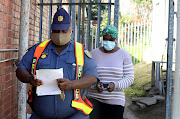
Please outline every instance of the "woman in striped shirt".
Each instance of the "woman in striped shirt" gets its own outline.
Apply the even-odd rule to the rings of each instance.
[[[97,84],[92,86],[89,91],[88,96],[90,100],[94,105],[94,109],[90,115],[90,119],[123,119],[124,108],[125,104],[125,98],[124,89],[128,88],[134,81],[134,71],[132,62],[131,57],[127,51],[123,49],[116,46],[115,47],[115,42],[118,35],[118,32],[116,27],[111,25],[107,25],[104,29],[102,33],[103,35],[103,47],[97,48],[91,51],[91,53],[97,65],[97,69],[99,76],[100,80]]]

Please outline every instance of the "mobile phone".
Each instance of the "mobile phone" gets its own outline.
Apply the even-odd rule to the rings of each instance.
[[[106,88],[107,88],[108,84],[103,84],[103,87]]]

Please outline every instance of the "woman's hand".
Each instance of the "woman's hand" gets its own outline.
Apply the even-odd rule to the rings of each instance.
[[[107,89],[110,93],[111,92],[114,90],[115,86],[116,85],[112,82],[110,82],[107,87]]]
[[[96,86],[96,89],[100,94],[103,90],[104,92],[104,87],[102,82],[98,82]]]

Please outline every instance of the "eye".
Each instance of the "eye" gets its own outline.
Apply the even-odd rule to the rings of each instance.
[[[69,31],[67,30],[62,30],[63,33],[67,33]]]
[[[105,38],[102,39],[105,41],[107,41],[107,39]]]
[[[61,31],[57,30],[53,30],[52,33],[59,33]]]

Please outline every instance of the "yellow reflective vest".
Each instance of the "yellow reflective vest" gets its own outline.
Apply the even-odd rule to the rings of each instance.
[[[93,106],[89,100],[85,97],[85,99],[83,100],[80,93],[80,89],[74,89],[74,100],[72,100],[71,106],[79,110],[83,111],[86,115],[90,114],[93,109]],[[76,80],[78,80],[82,77],[83,73],[84,59],[84,48],[82,44],[77,42],[75,42],[75,49],[76,65]],[[46,47],[51,40],[46,40],[48,41],[45,41],[41,43],[37,46],[34,54],[33,59],[31,70],[31,74],[35,74],[36,66],[39,58]],[[32,103],[33,99],[32,94],[32,90],[33,86],[30,86],[29,96],[28,103]]]

